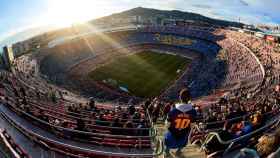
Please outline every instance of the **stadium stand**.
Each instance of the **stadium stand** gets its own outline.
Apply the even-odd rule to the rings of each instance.
[[[190,143],[199,145],[209,157],[218,156],[230,157],[234,153],[253,153],[261,156],[276,157],[279,152],[279,72],[279,49],[273,44],[249,35],[227,29],[191,26],[184,27],[172,26],[144,26],[133,30],[111,31],[92,34],[68,41],[63,44],[44,50],[37,54],[23,56],[15,60],[13,72],[0,71],[1,117],[33,141],[50,150],[72,157],[114,157],[118,158],[137,157],[157,157],[162,154],[164,148],[157,129],[157,124],[165,121],[168,113],[174,104],[179,90],[187,86],[195,98],[194,107],[198,115],[194,126],[189,137]],[[107,63],[114,59],[143,51],[144,50],[154,50],[164,53],[172,53],[192,60],[191,67],[184,71],[181,76],[156,98],[145,99],[129,95],[114,89],[109,89],[83,78],[92,70]],[[87,91],[96,98],[91,100],[75,94],[66,89],[77,82],[82,89],[90,84],[94,85],[92,89]],[[4,137],[18,154],[28,157],[18,145],[14,144],[11,138],[7,135],[7,131],[3,130],[0,135]],[[97,98],[112,101],[104,103],[99,102]],[[77,78],[82,78],[75,82],[69,81]],[[51,81],[61,81],[55,85]],[[58,87],[67,84],[65,89]],[[267,143],[273,139],[273,145]],[[270,150],[264,150],[266,144]],[[205,99],[206,105],[200,102]]]

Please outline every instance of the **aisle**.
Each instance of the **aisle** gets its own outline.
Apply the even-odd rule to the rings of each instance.
[[[199,146],[195,145],[187,145],[183,150],[183,151],[182,155],[178,156],[175,154],[176,150],[171,150],[171,154],[170,158],[206,158],[206,156],[204,152],[200,150]],[[158,123],[155,125],[155,129],[156,127],[158,133],[158,137],[162,140],[164,139],[164,133],[166,132],[167,128],[164,123]],[[164,158],[164,156],[162,155],[157,158]]]

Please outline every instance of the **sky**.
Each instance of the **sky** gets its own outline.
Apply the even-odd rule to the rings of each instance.
[[[242,22],[252,24],[266,23],[267,24],[280,24],[280,0],[0,0],[0,44],[4,45],[8,38],[27,29],[45,26],[58,27],[70,26],[71,24],[85,21],[119,12],[136,7],[145,7],[159,9],[188,11],[202,14],[214,18],[236,21],[240,20]]]

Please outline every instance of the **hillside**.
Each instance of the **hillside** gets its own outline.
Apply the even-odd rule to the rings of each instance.
[[[170,11],[164,10],[160,10],[147,8],[137,7],[139,8],[135,8],[119,13],[113,14],[109,16],[104,17],[97,19],[92,20],[86,23],[89,23],[93,25],[94,25],[100,21],[104,21],[109,22],[113,19],[120,18],[118,19],[134,16],[142,16],[140,17],[144,19],[153,18],[169,18],[186,20],[190,20],[195,22],[199,22],[218,25],[221,26],[228,26],[241,27],[243,24],[235,22],[214,19],[194,13],[186,12],[175,10]],[[77,29],[72,30],[70,29],[74,29],[70,27],[66,28],[56,29],[54,27],[47,26],[43,27],[40,27],[28,29],[24,31],[17,33],[16,34],[4,39],[0,40],[0,47],[4,46],[5,45],[15,43],[19,41],[22,41],[43,33],[48,32],[50,35],[50,39],[53,39],[57,37],[62,36],[73,35],[73,32],[77,31],[75,30]],[[81,33],[84,28],[84,26],[82,25],[78,25],[79,29]]]
[[[134,8],[130,10],[125,11],[120,13],[113,14],[105,17],[90,21],[88,22],[93,24],[98,21],[101,20],[106,21],[107,19],[120,18],[125,18],[131,16],[140,16],[143,18],[159,17],[162,18],[170,18],[179,19],[197,21],[212,24],[224,26],[232,26],[239,27],[243,26],[243,24],[236,22],[234,22],[222,20],[210,18],[199,14],[189,12],[185,12],[177,10],[167,11],[169,10],[160,10],[147,8],[137,7],[139,8]]]

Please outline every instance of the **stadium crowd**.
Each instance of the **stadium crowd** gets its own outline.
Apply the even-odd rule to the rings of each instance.
[[[225,141],[234,140],[231,142],[236,142],[240,138],[241,147],[253,147],[262,158],[271,154],[275,155],[279,146],[280,137],[278,124],[272,119],[278,119],[280,99],[279,84],[279,75],[278,71],[280,63],[279,54],[279,49],[272,44],[265,43],[264,41],[253,37],[226,30],[221,30],[197,28],[183,28],[177,29],[173,27],[160,28],[152,27],[148,27],[141,31],[152,32],[166,32],[188,34],[192,34],[192,37],[202,36],[209,41],[216,41],[222,48],[217,57],[220,61],[224,61],[227,66],[227,72],[221,72],[222,65],[217,64],[212,67],[205,65],[191,74],[200,74],[197,72],[206,72],[202,79],[197,76],[189,77],[188,74],[183,74],[172,93],[177,92],[179,88],[185,87],[191,82],[186,79],[188,77],[197,82],[189,89],[195,89],[200,92],[206,89],[199,89],[204,81],[208,81],[205,87],[211,89],[218,88],[225,88],[233,92],[233,98],[224,97],[216,103],[203,107],[199,105],[192,105],[197,115],[195,121],[198,126],[198,131],[193,133],[193,142],[201,142],[208,154],[227,149],[229,145],[221,142],[218,137]],[[172,101],[160,98],[149,99],[137,105],[130,104],[126,107],[115,105],[105,106],[92,99],[85,101],[53,85],[51,85],[36,75],[38,71],[35,64],[28,65],[31,61],[23,59],[21,60],[16,60],[16,66],[14,74],[11,73],[1,72],[0,94],[2,100],[6,103],[8,107],[20,113],[27,118],[35,122],[40,122],[47,126],[49,131],[60,136],[72,139],[83,139],[83,141],[89,139],[88,135],[95,136],[95,138],[90,138],[91,142],[98,142],[97,137],[101,135],[107,136],[112,139],[106,139],[102,142],[107,145],[130,147],[133,137],[136,144],[150,149],[152,140],[154,138],[153,125],[167,119],[169,114],[175,107],[176,103]],[[158,47],[151,45],[142,45],[126,48],[121,48],[114,54],[119,55],[119,51],[124,54],[130,52],[128,49],[138,50],[149,49],[155,49]],[[250,53],[250,50],[258,57],[265,70],[264,75],[259,64]],[[216,85],[220,76],[224,77],[223,85]],[[99,64],[103,64],[107,57],[102,58],[98,58]],[[128,142],[122,144],[116,139],[125,140],[129,139],[126,136],[130,138]],[[77,102],[73,102],[66,99],[70,95]],[[210,138],[211,132],[216,132],[218,136]],[[122,34],[117,36],[120,39],[128,37]],[[249,138],[254,138],[259,141],[251,142]],[[225,35],[230,38],[221,39],[221,35]],[[173,47],[166,47],[166,49],[171,49],[181,50]],[[258,134],[251,134],[256,130]],[[216,76],[209,76],[212,74],[216,74]],[[95,65],[89,62],[88,65]],[[241,136],[246,136],[243,140]],[[210,33],[214,32],[217,36]],[[265,82],[262,81],[265,76]],[[195,34],[193,30],[197,31]]]
[[[263,40],[251,35],[245,35],[238,32],[228,31],[224,32],[228,37],[233,39],[243,44],[251,50],[258,57],[264,68],[266,73],[266,81],[268,85],[276,83],[280,82],[279,81],[279,62],[280,64],[279,54],[280,50],[278,46],[274,43]]]

